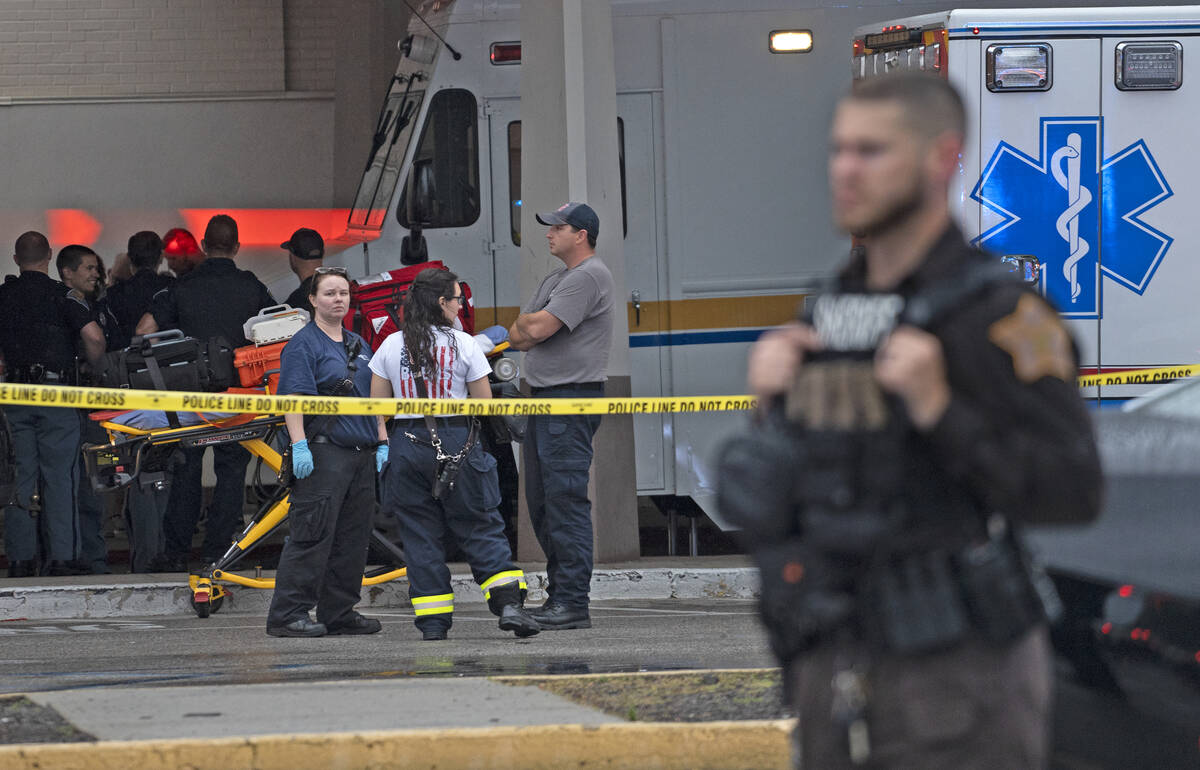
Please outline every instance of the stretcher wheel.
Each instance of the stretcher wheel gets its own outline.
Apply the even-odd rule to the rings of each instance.
[[[192,600],[192,606],[198,617],[202,618],[206,618],[219,611],[223,603],[224,595],[212,597],[210,600],[204,601],[199,600],[194,596]]]

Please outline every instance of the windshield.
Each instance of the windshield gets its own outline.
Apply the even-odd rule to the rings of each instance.
[[[400,168],[412,135],[414,119],[418,112],[424,95],[423,91],[396,90],[391,93],[380,114],[374,135],[371,155],[363,174],[349,219],[348,226],[376,230],[382,227],[388,206],[400,175]]]

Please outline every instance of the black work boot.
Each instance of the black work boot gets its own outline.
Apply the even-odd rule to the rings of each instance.
[[[514,583],[491,589],[488,601],[490,611],[499,617],[498,627],[504,631],[512,631],[519,639],[535,635],[540,632],[541,626],[523,606],[524,595],[517,584]]]

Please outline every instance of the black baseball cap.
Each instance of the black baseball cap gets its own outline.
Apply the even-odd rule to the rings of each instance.
[[[321,235],[314,230],[307,228],[300,228],[294,232],[289,240],[279,246],[301,259],[310,260],[323,259],[324,253],[324,243]]]
[[[548,226],[567,224],[579,230],[586,230],[592,238],[598,238],[599,222],[598,216],[592,208],[584,203],[568,202],[554,211],[534,214],[539,223]]]

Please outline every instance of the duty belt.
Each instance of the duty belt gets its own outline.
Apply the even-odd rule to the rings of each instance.
[[[76,380],[74,372],[50,369],[41,364],[34,364],[27,366],[15,367],[10,374],[9,381],[18,383],[33,384],[51,383],[56,384],[74,384]]]

